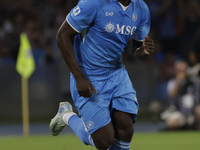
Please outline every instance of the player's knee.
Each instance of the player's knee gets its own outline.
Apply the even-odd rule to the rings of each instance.
[[[115,131],[115,135],[117,139],[124,141],[131,141],[134,131],[133,122],[133,116],[134,118],[133,114],[130,114],[123,112],[115,110],[113,114],[113,123]]]
[[[107,149],[111,146],[114,141],[114,137],[110,137],[112,138],[100,139],[95,140],[95,145],[97,149]]]
[[[112,144],[114,140],[114,131],[112,123],[110,122],[109,124],[101,128],[93,133],[92,136],[94,143],[97,149],[108,149]]]
[[[121,140],[126,141],[130,141],[132,138],[134,131],[133,125],[132,125],[130,126],[129,126],[121,128],[118,129],[118,133],[119,135],[118,136],[120,137],[117,137]]]

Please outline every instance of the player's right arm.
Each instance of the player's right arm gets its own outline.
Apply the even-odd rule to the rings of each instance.
[[[95,19],[97,6],[98,4],[100,4],[95,1],[87,0],[81,0],[77,5],[77,6],[73,8],[67,16],[65,21],[64,21],[59,30],[57,36],[57,42],[63,57],[67,65],[74,76],[75,77],[77,90],[80,96],[86,97],[90,97],[94,94],[91,92],[97,93],[97,92],[94,88],[91,83],[84,75],[76,59],[74,50],[73,45],[73,40],[75,36],[85,30],[85,29],[90,27],[90,25],[93,21]]]
[[[84,76],[82,71],[81,70],[75,57],[75,55],[73,47],[73,41],[74,37],[79,33],[73,29],[68,23],[66,20],[65,20],[59,29],[56,37],[57,43],[63,57],[67,65],[74,76],[76,80],[76,82],[77,90],[80,96],[86,97],[90,97],[94,94],[91,92],[97,92],[92,85],[88,79]]]

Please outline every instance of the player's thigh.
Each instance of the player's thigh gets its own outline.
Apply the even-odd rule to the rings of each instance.
[[[135,115],[134,114],[130,114],[125,112],[119,111],[115,109],[113,109],[112,118],[113,125],[114,127],[116,139],[117,138],[121,140],[126,142],[130,142],[132,138],[134,132],[133,121],[135,117]]]
[[[102,95],[99,95],[97,94],[83,105],[79,111],[79,112],[87,130],[92,137],[95,145],[98,149],[107,149],[113,143],[114,139],[114,131],[110,115],[109,102],[107,102]]]
[[[104,127],[110,123],[111,121],[109,105],[109,101],[105,100],[103,95],[97,94],[91,98],[78,110],[81,117],[84,123],[87,130],[91,135],[96,131]]]
[[[111,106],[111,110],[114,109],[131,114],[136,114],[136,116],[138,111],[139,105],[139,104],[137,100],[137,97],[135,89],[134,89],[131,81],[128,75],[128,73],[124,67],[122,73],[116,76],[115,81],[115,82],[120,81],[117,86],[113,94]],[[135,120],[133,120],[134,123]],[[134,119],[136,118],[132,118]]]

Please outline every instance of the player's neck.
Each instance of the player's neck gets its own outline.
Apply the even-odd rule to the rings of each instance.
[[[119,1],[122,5],[127,6],[130,4],[130,0],[118,0],[118,3]]]

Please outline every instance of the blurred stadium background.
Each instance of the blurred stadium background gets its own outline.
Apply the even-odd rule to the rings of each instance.
[[[26,32],[30,41],[36,65],[36,69],[29,81],[29,99],[30,115],[31,133],[41,134],[48,134],[48,123],[57,111],[59,102],[68,100],[72,103],[69,87],[69,70],[64,62],[57,46],[55,38],[58,29],[68,13],[76,4],[78,0],[0,0],[0,137],[6,135],[22,135],[22,117],[21,94],[21,77],[16,71],[15,66],[20,43],[19,36],[22,31]],[[193,64],[188,56],[189,52],[194,52],[199,62],[200,54],[200,0],[144,0],[148,5],[151,13],[152,21],[152,26],[150,36],[155,40],[157,53],[156,53],[144,61],[139,61],[135,59],[131,49],[132,45],[131,40],[125,50],[123,58],[130,77],[137,92],[137,96],[140,104],[138,119],[136,126],[136,131],[158,131],[164,128],[164,124],[160,119],[160,113],[168,107],[169,103],[169,99],[166,88],[168,80],[174,76],[174,63],[180,59],[187,61],[191,68]],[[71,132],[69,128],[65,132]]]

